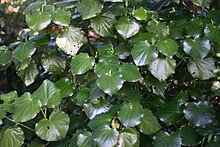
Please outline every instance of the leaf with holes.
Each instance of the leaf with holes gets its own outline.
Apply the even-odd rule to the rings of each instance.
[[[159,51],[166,56],[171,57],[178,51],[178,44],[173,40],[169,38],[165,40],[161,40],[157,42],[156,46]]]
[[[140,73],[138,68],[133,64],[122,64],[119,69],[119,70],[122,75],[123,79],[130,82],[134,82],[143,80],[143,79]]]
[[[139,136],[139,132],[134,128],[126,128],[121,131],[120,132],[118,144],[118,147],[130,147],[128,146],[132,147],[130,146],[135,147],[139,147],[139,141],[140,143],[139,138],[140,140]]]
[[[65,11],[67,10],[57,8],[56,10],[52,11],[52,15],[51,18],[52,16],[52,21],[56,24],[62,26],[68,26],[70,23],[71,18],[71,14],[70,11]]]
[[[78,52],[80,48],[83,44],[83,34],[80,29],[80,28],[75,27],[73,26],[69,26],[68,28],[64,30],[59,33],[56,39],[57,46],[63,51],[68,54],[73,55],[74,55]]]
[[[160,132],[156,134],[153,139],[154,139],[153,142],[153,146],[156,147],[162,147],[160,146],[167,147],[181,147],[182,141],[182,140],[179,134],[177,133],[168,134],[167,132]]]

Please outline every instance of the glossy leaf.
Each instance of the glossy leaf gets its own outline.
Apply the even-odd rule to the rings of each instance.
[[[52,15],[51,18],[52,16],[52,21],[56,24],[62,26],[68,26],[70,23],[71,15],[70,11],[65,11],[67,10],[57,8],[55,11],[52,11]]]
[[[109,73],[111,69],[111,73],[113,73],[118,72],[119,68],[119,65],[114,63],[109,63],[104,62],[96,64],[95,68],[95,72],[98,77],[100,77],[104,75]]]
[[[0,99],[5,102],[5,103],[10,102],[16,99],[17,97],[18,99],[18,96],[17,91],[11,91],[11,92],[4,94],[0,95]]]
[[[186,31],[189,36],[194,37],[198,37],[202,35],[203,35],[203,31],[205,27],[205,25],[202,20],[203,19],[194,19],[192,20],[186,23],[188,24],[184,25],[186,26]]]
[[[199,144],[201,138],[192,127],[183,127],[185,128],[181,128],[180,131],[180,135],[182,139],[182,143],[184,146],[188,146],[192,145],[190,146],[194,145]]]
[[[92,101],[97,99],[105,95],[105,94],[98,86],[96,82],[95,83],[91,85],[90,90],[90,94],[89,99]]]
[[[124,16],[120,18],[117,22],[115,26],[116,29],[119,34],[124,38],[129,38],[133,36],[138,33],[138,32],[140,28],[139,24],[136,21],[132,20],[129,18],[125,16]]]
[[[31,13],[31,12],[39,10],[42,6],[43,2],[44,1],[40,1],[38,0],[34,2],[29,5],[23,12],[25,14]]]
[[[146,30],[155,34],[159,37],[159,38],[164,37],[169,35],[169,27],[166,25],[159,22],[149,21],[147,25]]]
[[[190,102],[183,111],[185,118],[195,126],[200,127],[205,127],[207,125],[212,123],[215,115],[215,113],[213,109],[208,102],[203,102],[201,101],[197,103],[193,102]]]
[[[140,73],[138,68],[133,64],[122,64],[119,69],[119,70],[122,75],[123,79],[130,82],[134,82],[143,80],[143,79]]]
[[[105,2],[123,2],[123,0],[102,0]]]
[[[35,128],[36,134],[42,139],[48,141],[57,141],[65,137],[69,127],[69,123],[70,119],[69,119],[68,115],[63,112],[53,112],[49,117],[49,119],[45,118],[41,119],[37,124],[36,122]]]
[[[96,115],[94,118],[89,121],[88,125],[90,128],[94,130],[98,127],[104,125],[111,125],[111,123],[113,115],[110,113],[104,113],[102,114]]]
[[[1,50],[0,48],[0,65],[3,65],[4,66],[11,62],[12,58],[12,52],[8,50]]]
[[[138,131],[134,128],[126,128],[124,129],[120,132],[118,144],[118,147],[126,147],[130,146],[135,147],[139,147],[139,135]]]
[[[84,73],[88,71],[93,67],[95,63],[95,59],[92,57],[88,57],[90,56],[86,53],[80,53],[80,54],[73,56],[71,62],[71,70],[73,75],[79,75]]]
[[[174,73],[175,73],[176,61],[174,59],[170,58],[158,58],[156,59],[152,62],[150,64],[148,69],[150,70],[151,74],[159,80],[161,81],[165,80]]]
[[[151,46],[150,45],[147,41],[140,41],[139,43],[135,44],[134,45],[134,46],[131,51],[131,54],[136,65],[139,66],[147,65],[148,64],[158,57],[158,54],[156,50]]]
[[[170,35],[171,37],[176,39],[181,38],[184,36],[185,32],[186,20],[181,20],[177,21],[174,21],[170,22]]]
[[[147,19],[148,15],[148,11],[142,7],[141,7],[137,9],[133,12],[133,16],[138,20],[147,20],[148,18]]]
[[[81,15],[83,20],[89,19],[94,17],[98,15],[97,14],[101,13],[103,6],[103,4],[99,1],[101,0],[82,0],[78,6],[77,9],[78,11]]]
[[[205,58],[207,59],[200,60],[196,60],[190,59],[188,65],[188,70],[191,75],[195,78],[197,78],[203,80],[209,79],[213,77],[215,77],[215,74],[214,76],[213,72],[216,68],[215,66],[214,59],[212,58]]]
[[[85,131],[84,131],[78,135],[77,140],[77,145],[80,147],[89,147],[87,146],[91,147],[95,147],[96,145],[96,143],[95,143],[91,132]]]
[[[159,51],[166,56],[171,57],[178,51],[178,44],[173,40],[169,38],[165,40],[159,40],[161,41],[157,42],[156,46]]]
[[[218,26],[209,25],[207,26],[206,27],[204,31],[206,37],[212,41],[217,42],[215,43],[219,43],[220,37],[220,27]]]
[[[54,107],[59,105],[62,99],[60,91],[55,85],[55,84],[48,80],[44,80],[40,87],[34,92],[32,96],[33,96],[33,98],[37,97],[41,102],[43,107],[44,106],[47,106],[49,108],[54,108]]]
[[[160,132],[156,134],[153,139],[154,139],[153,144],[154,147],[162,147],[160,146],[167,147],[181,147],[182,141],[182,139],[181,139],[179,134],[177,133],[168,134],[167,132]]]
[[[56,87],[60,89],[61,95],[62,98],[66,97],[71,96],[74,94],[75,88],[74,86],[68,78],[61,78],[63,79],[59,79],[55,84]]]
[[[14,63],[16,67],[15,67],[17,72],[18,72],[25,69],[26,68],[31,64],[31,58],[29,58],[23,61],[22,62],[15,59],[14,62]]]
[[[80,29],[80,28],[75,27],[71,26],[68,27],[68,28],[63,31],[61,31],[58,35],[56,39],[57,46],[63,51],[68,54],[73,55],[74,55],[78,52],[80,48],[83,44],[83,35]]]

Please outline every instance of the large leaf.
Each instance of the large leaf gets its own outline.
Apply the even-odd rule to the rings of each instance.
[[[205,39],[199,38],[193,40],[189,38],[185,40],[183,44],[184,45],[183,49],[185,52],[187,54],[194,58],[198,59],[202,59],[207,56],[207,55],[209,52],[211,48],[211,46],[210,41]]]
[[[99,1],[101,0],[81,0],[81,1],[77,8],[79,13],[81,14],[83,20],[89,19],[94,17],[98,15],[97,14],[101,13],[103,6],[103,4]]]
[[[153,76],[160,80],[160,81],[165,80],[171,75],[174,73],[175,73],[176,61],[174,59],[170,58],[158,58],[156,59],[152,62],[150,63],[149,68],[150,71]]]
[[[48,141],[56,141],[61,139],[65,137],[69,127],[69,123],[70,119],[69,119],[68,115],[63,112],[53,112],[49,117],[49,119],[45,118],[41,119],[38,123],[37,122],[35,126],[36,134],[42,139]]]
[[[83,44],[83,34],[80,29],[80,28],[75,27],[71,26],[68,27],[68,28],[63,31],[61,31],[58,35],[56,39],[56,44],[57,42],[58,47],[66,53],[71,55],[75,55]]]
[[[136,21],[132,20],[129,18],[125,16],[124,16],[120,18],[117,22],[115,26],[116,29],[121,36],[125,38],[129,38],[133,36],[138,33],[138,32],[140,28],[139,24]]]
[[[205,80],[216,76],[213,73],[214,70],[216,69],[214,59],[212,58],[205,58],[207,59],[200,60],[196,60],[190,59],[188,65],[188,70],[191,75],[195,78],[200,78],[198,79]]]
[[[206,27],[204,31],[206,37],[212,41],[217,42],[215,43],[219,43],[220,37],[220,26],[209,25],[207,26]]]
[[[144,115],[141,119],[141,123],[138,126],[138,127],[140,131],[141,132],[147,135],[151,135],[155,133],[160,130],[161,127],[159,123],[158,122],[157,117],[148,109],[144,109],[143,111]]]
[[[181,147],[182,141],[182,139],[181,139],[179,134],[177,133],[168,134],[167,132],[160,132],[155,135],[153,139],[154,139],[153,144],[154,147]]]
[[[183,127],[185,128],[181,128],[180,131],[180,135],[182,139],[182,144],[185,146],[191,146],[195,145],[199,143],[201,138],[200,137],[196,132],[194,128],[190,127]]]
[[[34,118],[38,113],[41,107],[41,103],[39,99],[37,98],[32,98],[30,93],[27,92],[25,93],[19,98],[15,100],[15,112],[12,117],[16,122],[25,122]]]
[[[112,147],[116,145],[118,141],[118,137],[119,135],[118,131],[114,128],[110,128],[110,126],[106,125],[102,126],[99,126],[95,131],[94,136],[94,140],[97,142],[98,146],[107,147]]]
[[[173,40],[169,38],[165,40],[161,40],[157,42],[156,46],[159,51],[166,56],[171,57],[178,51],[178,44]]]
[[[80,54],[73,56],[71,62],[71,70],[73,75],[79,75],[84,73],[91,69],[93,68],[91,67],[93,67],[95,63],[95,59],[92,57],[88,57],[90,56],[86,53],[80,53]]]
[[[122,78],[122,75],[118,73],[108,73],[110,74],[105,74],[100,77],[97,81],[97,83],[98,87],[106,93],[111,96],[116,93],[116,92],[122,88],[124,81]]]
[[[48,12],[36,11],[35,13],[26,15],[26,22],[29,27],[35,31],[38,31],[43,29],[47,27],[51,22],[51,14]]]
[[[215,112],[213,108],[212,108],[208,102],[203,102],[201,101],[197,103],[195,102],[193,102],[189,103],[183,111],[185,118],[195,126],[200,127],[204,127],[209,124],[213,122],[215,116]]]
[[[123,105],[118,113],[118,117],[121,123],[126,127],[133,127],[141,123],[141,119],[143,116],[141,105],[138,103],[131,102],[127,103],[123,103],[125,104]]]
[[[111,123],[113,116],[111,113],[104,113],[102,114],[96,115],[93,119],[89,121],[88,125],[90,128],[94,130],[98,127],[104,125],[111,125]]]
[[[3,147],[18,147],[22,146],[22,145],[24,142],[24,133],[22,129],[20,127],[16,126],[7,127],[3,126],[5,127],[1,128],[0,133],[0,146]]]
[[[68,26],[70,22],[71,16],[71,15],[70,11],[65,11],[67,10],[57,8],[55,11],[52,11],[52,21],[56,24],[62,26]]]
[[[202,20],[203,19],[194,19],[190,21],[185,24],[186,28],[186,31],[189,36],[194,37],[198,37],[202,35],[203,33],[204,27],[205,29],[205,25]]]
[[[156,50],[151,46],[150,45],[148,42],[149,41],[140,41],[139,43],[135,44],[134,45],[134,46],[131,51],[131,54],[136,65],[139,66],[147,65],[148,64],[158,57],[158,54]]]
[[[113,35],[113,30],[114,32],[113,25],[115,24],[116,20],[115,15],[110,12],[106,12],[91,19],[91,26],[95,31],[98,34],[104,37],[112,37]]]
[[[85,131],[84,131],[78,135],[77,140],[77,145],[80,147],[96,147],[96,143],[95,143],[91,132]]]
[[[53,108],[58,105],[59,105],[62,99],[60,91],[55,85],[55,84],[48,80],[44,80],[40,87],[33,93],[33,98],[36,97],[38,97],[38,100],[39,98],[43,106],[47,106],[49,108]]]
[[[122,64],[119,69],[119,70],[122,75],[124,80],[131,82],[134,82],[143,80],[143,79],[139,71],[138,67],[137,67],[133,64]]]
[[[139,132],[134,128],[126,128],[121,131],[119,136],[118,147],[139,147]]]
[[[1,50],[0,48],[0,65],[3,65],[4,66],[11,62],[12,58],[12,52],[8,50]]]
[[[20,43],[13,52],[13,54],[14,58],[19,60],[20,61],[24,61],[24,60],[29,58],[34,54],[36,50],[35,43],[28,42],[26,43]]]

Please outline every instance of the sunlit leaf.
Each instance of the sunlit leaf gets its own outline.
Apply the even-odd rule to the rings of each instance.
[[[91,147],[95,147],[96,145],[96,143],[95,143],[91,132],[85,131],[84,131],[78,135],[77,140],[77,145],[80,147],[89,147],[87,146]]]
[[[52,16],[52,21],[56,24],[62,26],[68,26],[70,22],[71,16],[71,15],[70,11],[65,11],[67,10],[57,8],[55,11],[52,11],[52,15],[51,18]]]
[[[134,82],[143,80],[143,79],[140,73],[138,68],[133,64],[122,64],[119,69],[119,70],[122,75],[123,79],[130,82]]]
[[[139,132],[134,128],[126,128],[124,129],[120,132],[118,144],[118,147],[126,147],[130,146],[135,147],[139,147]]]

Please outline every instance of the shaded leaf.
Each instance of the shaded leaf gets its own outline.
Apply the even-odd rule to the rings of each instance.
[[[123,79],[130,82],[134,82],[143,80],[142,76],[139,71],[139,70],[135,65],[131,64],[122,64],[119,69],[119,70],[122,75]]]
[[[87,146],[92,147],[96,147],[97,146],[96,143],[95,143],[91,132],[85,131],[84,131],[78,135],[77,140],[77,145],[80,147],[89,147]]]
[[[4,65],[6,65],[12,61],[12,52],[8,50],[1,50],[0,48],[0,65],[6,66]]]
[[[206,37],[212,41],[217,42],[215,43],[219,43],[220,37],[220,27],[219,26],[209,25],[207,26],[206,27],[204,31]]]
[[[58,79],[60,80],[56,81],[55,86],[60,89],[61,95],[62,98],[66,97],[71,96],[74,94],[75,88],[74,86],[68,78],[61,78],[63,79]]]
[[[203,7],[205,7],[209,8],[210,0],[192,0],[193,3],[197,5]]]
[[[56,24],[62,26],[68,26],[70,22],[71,16],[71,15],[70,11],[65,11],[67,10],[57,8],[56,10],[52,11],[52,15],[51,18],[52,16],[52,21]]]
[[[186,28],[186,31],[189,36],[194,37],[198,37],[202,35],[203,33],[204,27],[205,29],[205,25],[202,20],[203,19],[194,19],[190,21],[185,24]]]
[[[153,143],[154,147],[162,147],[160,146],[167,147],[181,147],[182,141],[182,140],[179,135],[180,134],[176,133],[169,134],[166,132],[160,132],[156,134],[153,139],[154,139]]]
[[[187,146],[199,144],[201,138],[196,132],[194,129],[195,128],[189,127],[183,127],[185,128],[181,128],[180,131],[180,135],[182,139],[182,144],[185,146]]]
[[[159,38],[164,37],[168,35],[169,35],[169,27],[166,25],[159,22],[151,21],[149,21],[147,25],[146,30],[155,34],[159,37]]]
[[[173,40],[169,38],[165,40],[161,40],[157,42],[156,46],[159,51],[166,56],[171,57],[178,51],[178,44]]]

